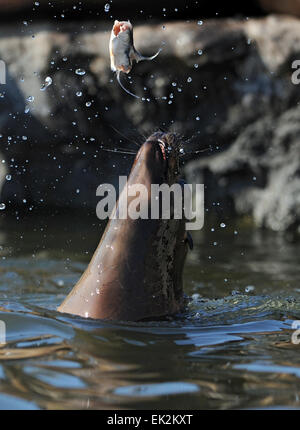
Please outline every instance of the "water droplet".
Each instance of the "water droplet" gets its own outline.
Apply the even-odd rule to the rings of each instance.
[[[36,0],[34,4],[36,5],[34,6],[39,6],[41,4],[37,1]]]
[[[90,107],[92,103],[89,101],[85,103],[86,107]]]
[[[192,82],[192,78],[190,77],[188,77],[187,81],[188,83]]]
[[[45,81],[48,86],[52,84],[52,78],[49,76],[48,75],[45,79]]]
[[[240,294],[239,290],[232,290],[231,293],[232,296],[238,296]]]
[[[24,112],[26,115],[30,110],[29,106],[26,106]]]
[[[220,226],[221,228],[225,228],[226,226],[226,224],[225,223],[221,223]]]
[[[49,76],[45,78],[45,82],[40,89],[41,91],[45,91],[47,87],[49,87],[52,83],[52,78]]]
[[[255,289],[255,287],[251,285],[249,285],[245,287],[245,291],[246,293],[253,292]]]
[[[200,48],[198,51],[198,55],[202,55],[203,53],[203,52]]]
[[[0,210],[4,210],[6,207],[7,206],[3,203],[0,203]]]
[[[204,23],[202,22],[204,21],[200,20],[196,23],[200,26]]]
[[[81,97],[82,96],[82,92],[81,91],[77,91],[76,94],[77,97]]]
[[[25,136],[22,136],[22,140],[26,141],[27,140],[27,136],[23,135]]]
[[[12,176],[8,174],[7,176],[6,174],[6,180],[9,181],[10,181],[12,177],[10,177]]]
[[[197,115],[196,120],[199,121],[200,119],[199,115],[198,117]]]
[[[110,8],[110,6],[107,2],[104,7],[104,10],[106,13],[109,12]]]
[[[75,73],[78,75],[82,76],[86,74],[84,73],[86,73],[84,69],[79,68],[77,69],[76,69]]]
[[[33,102],[34,100],[34,96],[29,96],[27,99],[28,102]]]

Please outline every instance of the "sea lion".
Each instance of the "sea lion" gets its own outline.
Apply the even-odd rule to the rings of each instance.
[[[177,182],[179,171],[179,142],[175,134],[156,132],[150,136],[138,151],[126,184],[114,209],[115,218],[110,219],[99,244],[87,268],[78,282],[70,293],[59,307],[57,311],[98,319],[133,321],[149,319],[155,319],[178,313],[183,309],[185,302],[183,292],[183,268],[188,246],[190,240],[186,234],[184,217],[180,219],[150,219],[119,219],[120,203],[126,194],[128,207],[133,200],[132,196],[127,198],[129,188],[136,184],[143,184],[147,188],[148,194],[146,204],[150,211],[151,201],[151,184],[166,184],[171,185]]]

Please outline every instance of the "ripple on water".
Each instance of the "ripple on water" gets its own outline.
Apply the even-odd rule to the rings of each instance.
[[[175,394],[194,393],[199,391],[199,387],[195,384],[179,381],[175,382],[166,382],[154,384],[143,384],[121,387],[116,388],[114,391],[115,394],[122,396],[145,397],[159,396],[170,395]]]
[[[201,248],[195,239],[195,249],[187,263],[185,273],[185,289],[190,295],[194,294],[186,312],[175,319],[163,321],[136,323],[97,321],[58,313],[55,309],[76,282],[85,266],[80,254],[71,258],[67,251],[61,259],[48,253],[34,259],[26,241],[26,252],[14,256],[11,237],[0,250],[6,259],[0,261],[0,318],[6,325],[6,344],[0,346],[0,408],[36,409],[63,408],[141,408],[172,409],[225,408],[295,407],[300,405],[295,386],[299,381],[299,347],[291,343],[291,321],[300,319],[298,255],[299,246],[286,243],[276,246],[278,239],[260,238],[239,229],[234,248],[230,239],[228,247],[224,238],[231,231],[227,220],[226,227],[209,233],[219,245]],[[55,245],[60,251],[66,241],[62,234],[63,240],[55,239]],[[56,222],[54,232],[61,228],[65,235],[66,224]],[[93,242],[95,233],[85,233],[86,243]],[[250,295],[245,293],[245,286],[255,286]],[[231,295],[233,289],[244,293]],[[209,243],[204,235],[203,243]]]

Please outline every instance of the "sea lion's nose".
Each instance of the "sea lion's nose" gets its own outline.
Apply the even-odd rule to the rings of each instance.
[[[164,149],[163,150],[162,146],[157,139],[152,139],[154,140],[148,140],[142,145],[143,157],[146,162],[154,162],[156,165],[159,164],[163,166],[166,160]]]

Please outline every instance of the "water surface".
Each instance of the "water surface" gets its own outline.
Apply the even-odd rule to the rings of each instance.
[[[300,243],[288,241],[276,233],[257,231],[249,225],[225,222],[225,227],[213,220],[206,222],[206,230],[194,235],[195,249],[189,254],[184,275],[186,292],[192,299],[186,312],[176,318],[160,322],[134,323],[95,321],[57,313],[55,309],[71,289],[85,268],[101,235],[102,227],[94,215],[67,213],[63,215],[48,213],[37,216],[2,216],[0,223],[0,318],[6,325],[7,343],[0,347],[0,408],[35,409],[203,409],[252,408],[298,408],[300,404],[300,346],[291,343],[292,321],[300,319],[300,280],[299,265]]]

